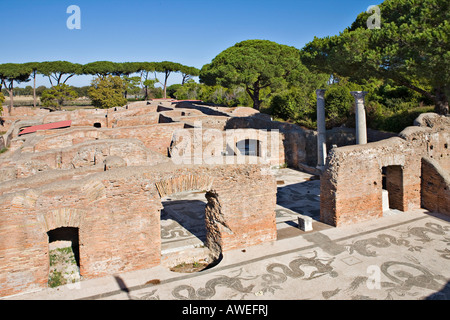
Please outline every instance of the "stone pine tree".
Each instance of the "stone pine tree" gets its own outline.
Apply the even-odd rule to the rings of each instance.
[[[96,62],[91,62],[84,65],[83,64],[82,70],[83,74],[85,74],[94,75],[103,79],[108,75],[116,75],[116,73],[120,67],[121,64],[119,63],[108,61],[94,61]]]
[[[338,35],[324,38],[316,38],[303,48],[302,60],[304,64],[313,70],[336,74],[358,80],[373,78],[393,80],[396,84],[404,86],[421,94],[435,102],[435,111],[440,114],[449,114],[448,102],[450,94],[450,0],[386,0],[379,6],[380,14],[374,17],[375,12],[361,13],[353,24]],[[379,28],[370,28],[368,21],[375,18],[381,19]]]
[[[149,92],[149,88],[153,88],[154,84],[158,82],[158,79],[149,79],[150,74],[154,72],[155,72],[155,63],[153,62],[140,62],[139,65],[140,74],[141,82],[141,86],[143,86],[144,90],[144,100],[148,99]]]
[[[31,70],[31,74],[30,75],[33,79],[33,107],[36,108],[37,106],[36,84],[36,76],[37,76],[40,65],[40,63],[38,62],[29,62],[24,65],[28,66]]]
[[[0,65],[0,92],[3,86],[6,88],[8,92],[10,100],[10,103],[8,107],[8,113],[11,115],[12,110],[14,103],[13,99],[14,95],[13,96],[14,86],[14,82],[18,83],[25,82],[29,81],[30,74],[32,73],[32,69],[28,65],[24,64],[9,63],[5,63]]]
[[[199,76],[200,72],[200,70],[194,67],[184,66],[183,66],[180,71],[182,74],[182,82],[181,84],[183,85],[193,77]]]
[[[163,92],[165,100],[167,97],[167,84],[169,76],[174,72],[178,72],[182,70],[184,66],[178,63],[167,61],[164,61],[160,62],[156,62],[154,63],[154,67],[156,72],[159,72],[164,74]]]
[[[259,110],[261,105],[260,93],[262,89],[269,87],[276,87],[295,80],[305,68],[301,63],[299,50],[293,47],[276,43],[268,40],[248,40],[236,44],[222,52],[213,59],[211,63],[204,66],[200,73],[200,81],[208,85],[220,85],[229,88],[239,86],[243,86],[251,98],[255,109]]]
[[[66,61],[46,61],[40,63],[39,66],[38,73],[48,77],[49,80],[52,87],[60,84],[61,83],[66,84],[67,81],[74,76],[77,75],[83,74],[83,65]]]

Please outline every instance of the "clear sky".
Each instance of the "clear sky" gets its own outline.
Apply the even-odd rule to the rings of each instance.
[[[0,19],[2,27],[2,40],[0,58],[0,63],[18,62],[65,60],[82,64],[95,61],[106,60],[118,62],[133,61],[161,61],[166,60],[200,68],[222,51],[240,41],[251,39],[265,39],[296,47],[300,49],[315,37],[322,37],[337,34],[351,24],[359,13],[365,11],[370,5],[379,4],[382,0],[232,0],[225,1],[213,0],[72,0],[16,0],[12,1],[0,0]],[[68,29],[66,23],[71,14],[66,12],[69,5],[78,5],[81,11],[81,29]],[[79,86],[89,84],[92,76],[78,76],[69,80],[68,84]],[[48,80],[40,78],[37,85],[49,85]],[[179,81],[176,76],[172,77],[171,83]]]

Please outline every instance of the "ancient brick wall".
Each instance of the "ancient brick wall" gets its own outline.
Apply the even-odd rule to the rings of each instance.
[[[75,144],[87,141],[93,141],[99,139],[128,139],[132,138],[141,140],[146,147],[167,156],[167,151],[172,139],[173,132],[184,127],[184,123],[171,123],[169,124],[160,124],[113,128],[111,129],[95,129],[90,127],[86,128],[70,128],[51,132],[50,136],[48,132],[37,132],[41,138],[33,142],[32,149],[35,152],[41,152],[46,150],[69,147]]]
[[[218,129],[194,128],[175,131],[169,151],[172,158],[176,163],[195,164],[205,163],[214,164],[226,163],[226,159],[222,155],[232,156],[239,155],[243,155],[244,150],[245,140],[251,140],[252,147],[250,151],[252,156],[262,157],[264,163],[267,162],[275,166],[284,164],[286,160],[285,158],[284,141],[285,136],[277,132],[273,132],[264,130],[248,129],[230,129],[226,131],[222,131]],[[258,159],[253,160],[258,161]]]
[[[430,158],[422,158],[422,179],[421,192],[422,206],[430,211],[442,213],[450,216],[450,171],[442,168],[437,161]]]
[[[409,127],[402,132],[400,136],[364,145],[358,145],[335,148],[330,151],[326,168],[321,177],[321,221],[336,226],[346,225],[377,218],[382,216],[382,189],[385,188],[389,194],[389,208],[406,211],[421,207],[421,163],[422,157],[433,157],[443,168],[447,168],[450,158],[446,145],[449,140],[449,126],[446,119],[440,118],[432,126],[422,127]]]
[[[110,129],[104,133],[113,139],[135,138],[141,140],[147,148],[166,156],[168,155],[168,149],[171,143],[174,131],[184,128],[184,123],[169,123],[167,124],[161,124],[144,126],[128,127],[123,127],[115,129]]]
[[[87,279],[159,265],[161,257],[161,242],[160,231],[161,189],[170,192],[196,188],[207,188],[210,195],[208,205],[211,210],[206,212],[209,223],[207,243],[217,254],[231,249],[245,247],[276,239],[275,213],[276,195],[276,183],[274,177],[257,165],[231,166],[181,166],[166,165],[162,166],[121,168],[93,174],[73,181],[68,174],[65,180],[55,178],[54,172],[42,173],[37,180],[35,176],[28,180],[28,189],[17,192],[21,180],[9,184],[9,192],[0,196],[0,254],[2,261],[0,268],[0,296],[9,295],[47,287],[49,265],[47,232],[62,227],[77,227],[79,235],[80,274]],[[34,178],[37,186],[30,185]],[[236,197],[237,188],[240,196]]]
[[[206,209],[207,245],[211,248],[219,249],[223,252],[246,247],[276,240],[277,235],[274,209],[276,205],[276,182],[272,175],[262,174],[260,166],[235,166],[234,170],[230,171],[224,168],[220,168],[220,183],[214,183],[212,190],[208,191],[206,195],[208,202]],[[236,188],[239,188],[239,196],[236,195]]]
[[[124,117],[117,119],[115,123],[113,123],[112,127],[114,128],[119,127],[136,126],[157,124],[159,121],[159,114],[157,113],[150,113],[152,114],[148,114],[140,116],[136,116]]]
[[[40,152],[52,149],[55,149],[69,147],[76,144],[88,141],[93,141],[99,139],[106,139],[109,137],[105,134],[103,129],[100,130],[91,127],[87,128],[69,128],[56,131],[48,131],[38,132],[35,134],[39,137],[32,145],[32,152]]]
[[[162,155],[145,147],[143,143],[136,139],[103,139],[101,140],[87,141],[64,148],[54,149],[36,153],[30,152],[22,152],[14,154],[8,161],[0,164],[0,172],[6,172],[10,173],[4,177],[0,174],[0,181],[4,181],[14,179],[25,178],[45,171],[59,169],[63,170],[94,166],[103,166],[105,159],[110,156],[120,157],[127,166],[150,165],[154,165],[171,160]]]

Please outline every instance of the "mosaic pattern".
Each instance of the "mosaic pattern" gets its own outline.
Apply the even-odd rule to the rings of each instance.
[[[363,232],[337,239],[330,239],[326,231],[303,234],[302,238],[310,244],[284,253],[280,252],[272,256],[224,267],[220,264],[207,272],[194,274],[159,285],[139,287],[126,293],[111,294],[107,299],[169,299],[192,300],[221,299],[346,299],[450,299],[450,223],[424,214],[408,221],[407,216],[400,213],[405,219],[395,225]],[[319,201],[320,181],[311,179],[310,175],[288,169],[279,171],[276,216],[278,227],[283,228],[292,221],[296,221],[299,214],[319,219]],[[164,205],[165,209],[161,219],[163,244],[193,238],[202,239],[201,228],[206,200],[201,192],[188,194],[175,195]]]
[[[233,267],[221,269],[220,264],[201,277],[205,282],[194,282],[192,277],[164,284],[164,291],[156,286],[133,291],[129,299],[173,299],[194,300],[217,299],[385,299],[450,299],[450,223],[428,216],[408,221],[393,227],[387,227],[352,237],[333,240],[322,234],[316,239],[328,239],[335,246],[344,250],[329,250],[323,242],[303,250],[299,248],[297,252],[281,253],[275,257],[249,262],[243,262]]]

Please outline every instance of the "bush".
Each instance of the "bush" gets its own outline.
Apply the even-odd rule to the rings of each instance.
[[[270,110],[272,115],[283,119],[294,119],[296,111],[297,106],[294,105],[294,102],[288,94],[277,94],[271,99],[270,106]]]
[[[273,95],[270,100],[270,112],[273,116],[287,120],[293,120],[294,122],[311,125],[313,124],[316,118],[316,111],[315,106],[316,104],[314,96],[310,94],[301,88],[294,87],[288,90]]]
[[[387,116],[381,118],[375,128],[379,130],[392,132],[399,133],[407,127],[412,126],[415,119],[421,114],[427,112],[434,112],[434,106],[428,107],[418,107],[410,109],[406,109],[394,112]]]
[[[125,87],[123,80],[119,77],[109,75],[103,79],[101,78],[97,78],[93,80],[91,86],[88,91],[88,94],[91,100],[93,105],[99,108],[112,108],[118,106],[123,106],[127,104],[127,100],[123,94]]]
[[[174,94],[175,99],[184,100],[190,99],[193,100],[201,100],[205,102],[228,106],[228,107],[243,106],[249,106],[253,105],[243,87],[237,87],[228,89],[218,85],[212,86],[208,86],[204,84],[200,84],[193,82],[187,82],[176,90]]]
[[[69,101],[73,100],[77,97],[77,93],[69,86],[65,84],[59,84],[51,88],[43,91],[41,98],[41,104],[45,107],[55,110],[60,110],[65,101]]]

